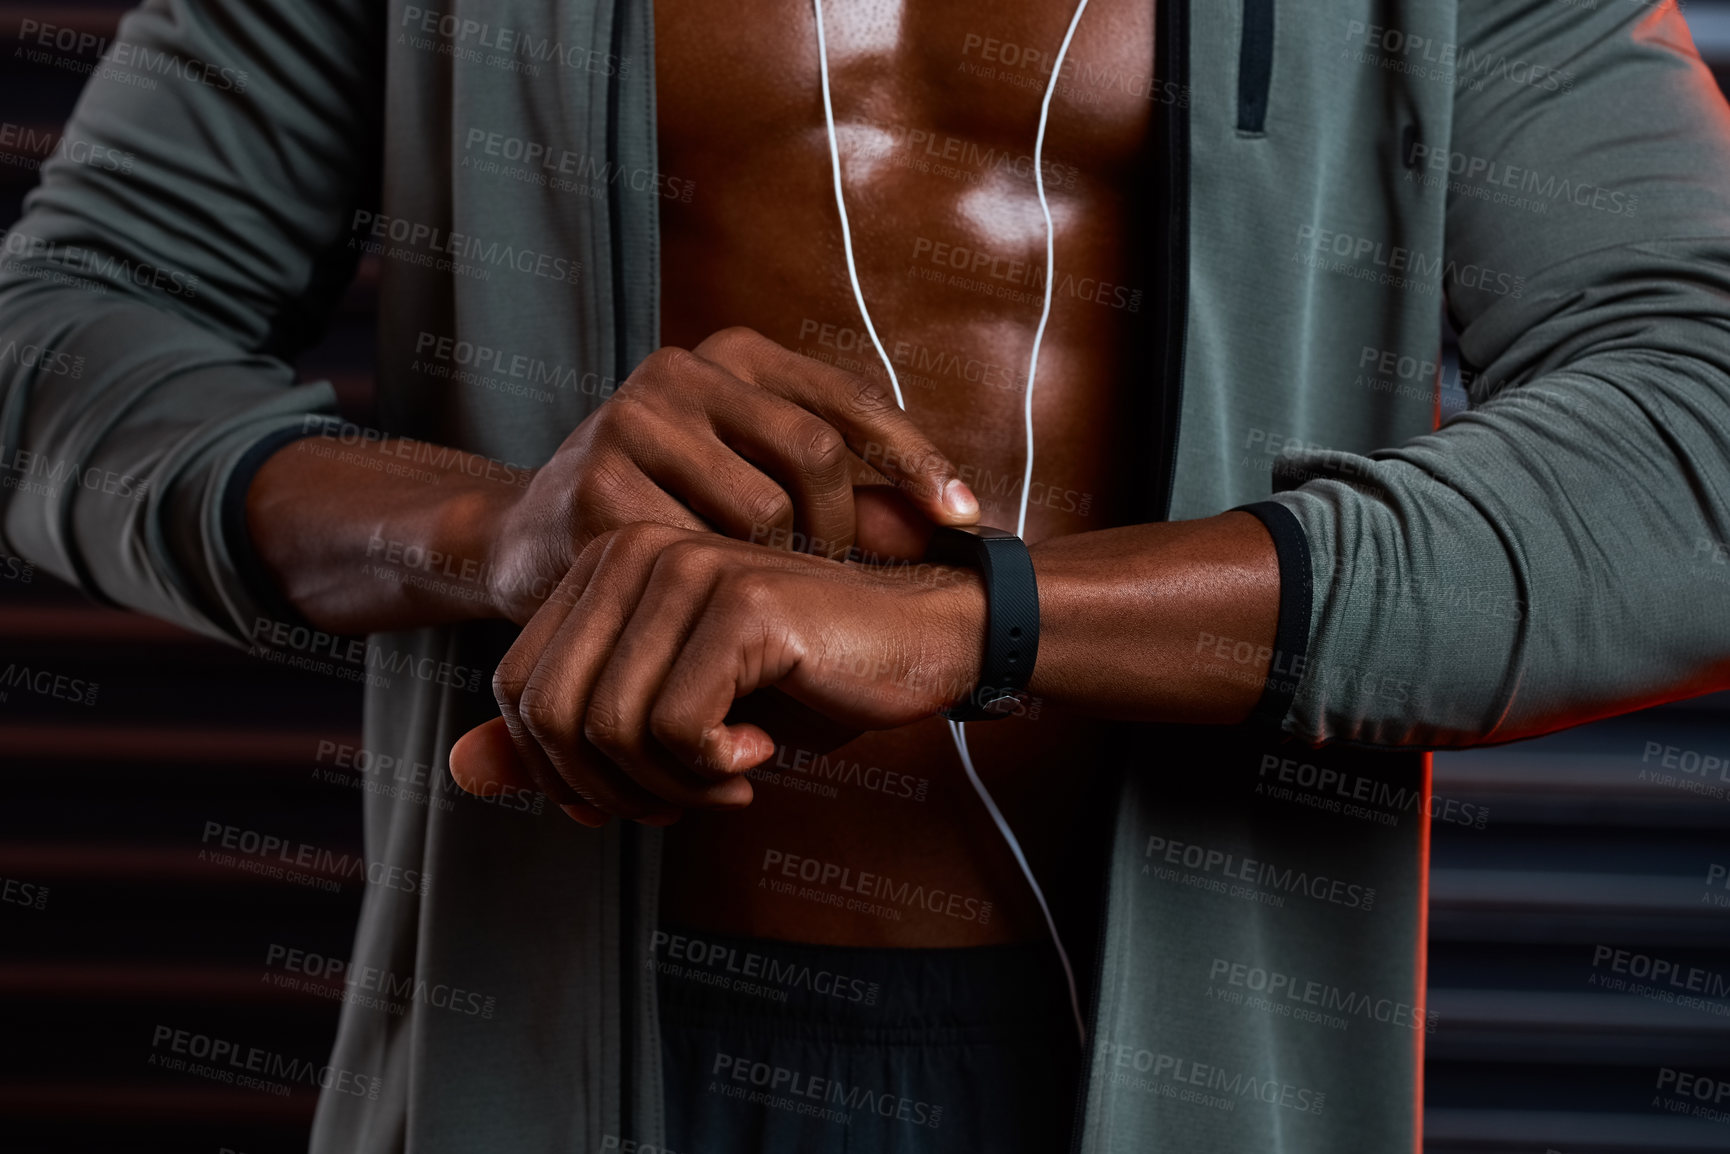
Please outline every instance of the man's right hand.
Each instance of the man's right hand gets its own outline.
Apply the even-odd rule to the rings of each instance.
[[[526,623],[592,539],[626,525],[648,521],[837,557],[853,545],[887,559],[918,555],[931,524],[972,524],[979,505],[956,468],[874,382],[792,352],[745,328],[717,332],[693,350],[663,349],[649,356],[610,400],[573,430],[551,460],[515,485],[466,455],[437,478],[407,477],[389,466],[401,441],[375,440],[337,449],[312,441],[293,442],[271,456],[247,491],[247,523],[256,549],[293,606],[319,628],[346,635],[494,616]]]
[[[859,539],[854,486],[889,479],[913,510],[934,524],[965,525],[978,519],[978,503],[955,467],[877,383],[791,351],[746,328],[731,328],[714,334],[691,351],[666,347],[649,356],[607,403],[576,428],[500,521],[491,560],[500,607],[510,619],[525,624],[543,600],[530,591],[555,587],[591,539],[625,525],[647,522],[694,530],[711,529],[730,537],[839,558]],[[897,534],[858,542],[868,552],[894,556],[899,552]]]

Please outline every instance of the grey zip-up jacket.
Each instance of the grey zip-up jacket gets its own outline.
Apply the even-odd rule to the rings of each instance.
[[[1157,409],[1146,433],[1145,517],[1191,518],[1252,503],[1278,544],[1283,585],[1278,647],[1256,724],[1229,731],[1140,727],[1127,735],[1103,894],[1075,1148],[1093,1153],[1413,1150],[1421,1112],[1428,749],[1509,740],[1724,684],[1730,636],[1730,118],[1673,4],[1536,0],[1159,0],[1160,81],[1137,89],[1158,105],[1161,248],[1145,271]],[[0,278],[0,424],[4,545],[101,598],[287,659],[366,679],[366,763],[432,767],[426,791],[367,790],[366,852],[384,883],[369,885],[351,967],[483,997],[412,997],[401,1014],[355,999],[345,1010],[332,1063],[374,1093],[325,1092],[314,1132],[318,1152],[652,1150],[662,1138],[652,971],[659,842],[637,826],[590,833],[520,797],[487,802],[453,794],[443,760],[451,740],[492,711],[487,681],[510,631],[481,624],[372,637],[363,654],[273,622],[282,611],[251,568],[237,501],[260,456],[335,404],[328,384],[297,384],[289,362],[315,338],[365,247],[382,255],[378,391],[385,430],[520,465],[539,464],[657,342],[659,200],[681,186],[656,171],[653,24],[647,0],[152,0],[125,22],[67,131],[96,147],[53,160],[6,244]],[[486,170],[474,129],[576,156],[559,186]],[[1443,308],[1458,331],[1472,407],[1436,428]],[[1197,666],[1254,660],[1237,639],[1201,636]]]

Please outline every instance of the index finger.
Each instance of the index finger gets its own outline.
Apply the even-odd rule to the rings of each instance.
[[[872,380],[798,354],[747,330],[724,330],[698,345],[694,352],[775,395],[812,411],[836,429],[864,462],[895,483],[929,517],[938,524],[963,525],[978,522],[979,502],[960,476],[960,471],[895,402],[889,390]]]

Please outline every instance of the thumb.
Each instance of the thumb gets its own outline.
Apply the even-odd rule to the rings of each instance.
[[[450,750],[449,765],[452,778],[465,792],[482,797],[496,797],[508,787],[537,793],[537,786],[520,765],[503,717],[492,719],[461,736]]]

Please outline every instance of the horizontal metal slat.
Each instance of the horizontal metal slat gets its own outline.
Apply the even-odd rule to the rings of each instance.
[[[1547,1149],[1557,1154],[1723,1154],[1730,1149],[1730,1127],[1702,1119],[1603,1113],[1521,1110],[1426,1108],[1425,1113],[1426,1148],[1494,1154],[1539,1154]]]

